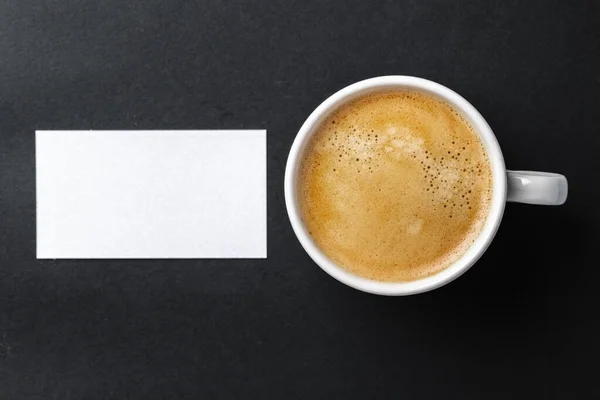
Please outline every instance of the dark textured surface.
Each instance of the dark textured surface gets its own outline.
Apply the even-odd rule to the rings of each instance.
[[[344,1],[234,1],[0,0],[0,399],[305,398],[599,398],[598,368],[600,325],[598,314],[600,200],[595,175],[600,170],[598,112],[600,104],[600,3],[593,0],[569,1],[544,0],[491,2],[458,0]],[[509,204],[498,236],[481,261],[461,279],[432,293],[406,298],[383,298],[357,292],[334,281],[313,264],[297,242],[285,214],[282,184],[286,155],[297,130],[308,114],[329,94],[359,79],[386,74],[409,74],[433,79],[460,92],[480,110],[497,134],[509,168],[560,171],[570,179],[570,199],[559,209]],[[34,129],[105,129],[258,128],[268,128],[268,260],[36,261],[35,255]]]

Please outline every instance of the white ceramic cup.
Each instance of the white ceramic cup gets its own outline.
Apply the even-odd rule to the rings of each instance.
[[[477,110],[467,101],[457,93],[442,85],[425,79],[408,76],[385,76],[364,80],[351,85],[337,92],[320,104],[304,123],[296,136],[288,158],[285,175],[285,200],[291,224],[301,244],[312,259],[327,273],[342,283],[362,291],[382,295],[409,295],[429,291],[451,282],[469,269],[485,251],[493,239],[501,221],[506,201],[545,205],[559,205],[564,203],[567,197],[568,187],[566,178],[562,175],[550,173],[525,171],[507,171],[500,147],[489,125]],[[441,98],[462,114],[471,124],[480,137],[486,148],[491,164],[493,180],[493,195],[489,213],[479,236],[463,256],[448,267],[434,275],[413,281],[393,283],[370,280],[353,274],[336,264],[314,243],[302,220],[297,192],[299,169],[307,144],[318,127],[329,115],[345,103],[374,92],[394,90],[407,89],[420,91]]]

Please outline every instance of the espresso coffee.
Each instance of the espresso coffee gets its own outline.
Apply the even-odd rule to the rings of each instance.
[[[393,91],[367,95],[343,106],[326,119],[311,138],[300,167],[299,185],[300,205],[303,220],[314,242],[334,262],[356,275],[373,280],[388,282],[411,281],[435,274],[446,268],[463,255],[480,233],[490,209],[493,188],[490,162],[482,142],[470,124],[446,102],[430,95],[415,91]]]

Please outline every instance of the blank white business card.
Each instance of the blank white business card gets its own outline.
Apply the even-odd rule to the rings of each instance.
[[[224,258],[267,258],[266,197],[266,130],[190,130],[186,131],[36,131],[37,259]]]

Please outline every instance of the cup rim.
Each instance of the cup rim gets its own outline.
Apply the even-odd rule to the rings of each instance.
[[[338,91],[321,103],[309,116],[303,124],[294,140],[287,161],[284,182],[285,201],[288,214],[292,227],[299,241],[312,260],[331,276],[342,283],[354,288],[368,293],[392,296],[408,295],[426,292],[442,286],[456,279],[470,268],[481,256],[494,238],[503,215],[506,199],[506,170],[502,153],[496,138],[488,124],[479,112],[464,98],[452,90],[438,83],[418,77],[397,75],[371,78],[357,82]],[[316,245],[303,223],[299,209],[297,191],[297,179],[302,156],[308,142],[319,125],[333,112],[347,102],[367,94],[388,89],[406,89],[424,92],[444,100],[463,115],[479,135],[488,154],[492,171],[493,190],[491,206],[482,230],[474,242],[462,256],[448,267],[436,274],[412,281],[402,282],[384,282],[367,279],[351,273],[335,263]]]

